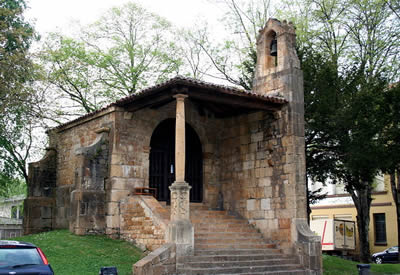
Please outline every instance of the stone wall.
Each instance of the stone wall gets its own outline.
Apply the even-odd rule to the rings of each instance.
[[[153,251],[165,244],[165,235],[169,220],[169,212],[162,207],[156,199],[151,196],[131,196],[122,200],[120,204],[120,237],[123,239],[133,243],[143,250],[148,250]]]
[[[98,173],[101,169],[92,172],[81,170],[84,165],[90,170],[95,162],[96,157],[93,157],[99,152],[89,152],[83,153],[83,148],[87,148],[91,146],[101,134],[102,129],[109,129],[112,133],[115,114],[118,110],[117,108],[109,108],[90,117],[68,125],[59,129],[56,128],[50,131],[49,135],[50,139],[50,145],[57,149],[57,154],[57,182],[56,197],[55,228],[68,228],[71,222],[75,222],[78,215],[78,205],[73,206],[70,202],[76,202],[82,195],[76,195],[71,201],[71,193],[78,188],[90,182],[93,183],[97,182],[97,186],[102,186],[103,190],[99,190],[99,187],[87,186],[82,188],[93,193],[96,190],[104,192],[104,188],[105,182],[108,178],[108,170],[105,172]],[[82,210],[93,211],[93,203],[89,204],[82,203]],[[107,147],[106,149],[108,156],[112,148]],[[95,178],[91,179],[87,177],[90,173]],[[97,160],[103,159],[102,162],[110,162],[101,157]],[[107,138],[107,142],[112,142],[112,134],[110,139]],[[109,165],[108,163],[102,163],[103,167]],[[96,195],[98,201],[102,195]],[[102,212],[104,217],[105,208],[104,206]]]
[[[286,162],[286,155],[288,148],[288,142],[285,136],[286,132],[286,126],[282,111],[274,113],[258,112],[234,118],[226,119],[224,133],[221,144],[221,161],[224,168],[221,172],[221,182],[223,186],[224,200],[226,209],[233,211],[246,218],[260,230],[268,240],[279,242],[282,246],[289,245],[291,240],[291,203],[289,199],[294,193],[289,183],[290,172]]]
[[[28,192],[28,196],[25,200],[24,205],[24,218],[23,220],[24,234],[31,234],[54,229],[55,225],[56,210],[55,206],[56,186],[56,177],[57,161],[56,163],[57,154],[54,148],[50,148],[47,152],[44,158],[40,161],[29,164]]]
[[[138,275],[165,275],[172,274],[170,275],[176,274],[176,245],[171,243],[170,243],[163,246],[152,252],[148,255],[133,265],[133,274]]]
[[[70,200],[71,205],[70,224],[69,223],[70,230],[76,234],[105,234],[105,212],[106,182],[108,179],[109,153],[109,140],[108,136],[109,128],[101,128],[95,131],[98,135],[96,140],[90,146],[77,149],[75,153],[78,157],[75,166],[75,176],[74,189],[71,193]]]

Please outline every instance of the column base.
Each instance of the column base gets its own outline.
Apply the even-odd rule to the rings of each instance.
[[[177,221],[170,222],[167,232],[167,236],[168,242],[176,244],[176,253],[178,256],[193,255],[194,253],[194,230],[193,226],[189,220],[179,220]]]

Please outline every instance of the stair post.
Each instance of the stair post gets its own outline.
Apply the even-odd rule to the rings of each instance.
[[[171,214],[170,223],[167,232],[167,241],[176,244],[176,251],[177,255],[192,255],[194,247],[194,230],[190,220],[190,211],[189,200],[191,187],[185,180],[185,110],[184,101],[187,95],[183,94],[178,94],[174,96],[176,99],[176,124],[175,147],[175,174],[176,178],[174,183],[169,188],[171,192]]]

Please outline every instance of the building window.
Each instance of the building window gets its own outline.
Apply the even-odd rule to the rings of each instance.
[[[374,220],[375,236],[375,244],[385,244],[385,246],[387,242],[386,235],[386,228],[385,217],[385,213],[377,213],[373,215]]]
[[[20,218],[17,216],[19,216],[18,213],[19,215],[18,210],[18,206],[12,206],[11,211],[11,218],[16,219]]]

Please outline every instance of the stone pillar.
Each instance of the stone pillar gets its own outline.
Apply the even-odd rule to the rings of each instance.
[[[167,234],[167,241],[176,244],[176,251],[177,255],[188,255],[193,254],[194,240],[194,230],[190,220],[190,211],[189,204],[190,188],[189,184],[184,181],[185,175],[185,111],[184,100],[188,95],[178,94],[175,96],[176,100],[176,134],[175,157],[175,171],[176,178],[174,183],[169,187],[171,192],[171,213],[170,222]]]
[[[187,96],[188,95],[178,94],[174,96],[176,99],[176,125],[175,148],[175,167],[176,171],[175,173],[176,177],[175,182],[184,182],[185,174],[185,105],[184,101]]]

